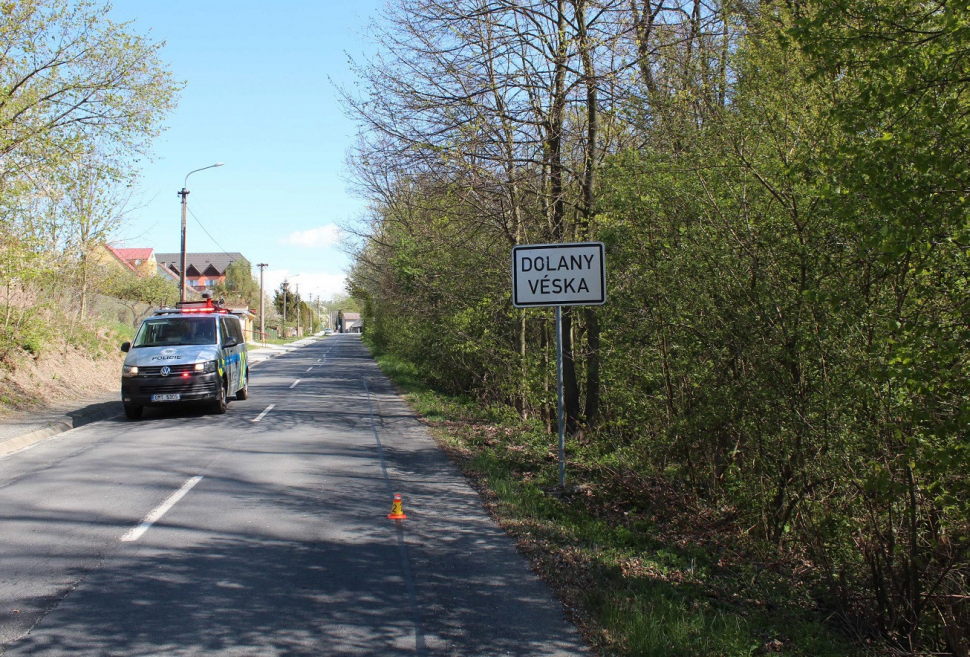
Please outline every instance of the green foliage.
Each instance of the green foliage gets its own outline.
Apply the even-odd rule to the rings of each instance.
[[[8,339],[12,338],[16,346],[31,356],[38,357],[46,350],[49,340],[53,337],[49,325],[40,318],[35,315],[30,315],[20,326],[15,336],[9,336]]]
[[[282,318],[284,322],[295,321],[297,313],[297,304],[300,303],[300,298],[294,291],[290,289],[288,281],[284,280],[274,295],[273,304],[276,309]]]
[[[103,287],[121,286],[114,291],[127,299],[161,299],[168,290],[134,290],[135,282],[104,281],[96,253],[103,242],[121,225],[140,159],[146,156],[152,139],[160,132],[164,115],[173,108],[179,87],[158,57],[160,46],[133,32],[130,25],[111,21],[109,4],[82,0],[25,0],[0,3],[0,286],[0,359],[7,361],[25,353],[37,356],[55,346],[78,345],[98,353],[105,337],[89,301]]]
[[[25,0],[4,3],[0,11],[0,122],[0,153],[4,154],[1,175],[4,180],[30,169],[48,170],[94,149],[95,144],[112,160],[143,149],[147,139],[160,131],[162,115],[173,107],[177,87],[156,56],[161,44],[154,44],[130,31],[130,25],[114,23],[108,16],[110,5],[92,2],[70,2],[66,0]]]
[[[225,281],[218,283],[213,289],[214,298],[223,298],[229,303],[247,304],[252,309],[259,309],[259,283],[252,272],[250,263],[244,259],[231,263],[227,268]]]
[[[135,327],[127,323],[121,322],[115,322],[113,323],[107,323],[106,328],[109,334],[116,336],[121,342],[133,340],[135,333]]]
[[[116,355],[119,342],[133,337],[134,330],[131,324],[101,320],[82,323],[77,321],[75,312],[70,304],[63,304],[52,294],[51,299],[44,303],[36,303],[32,305],[0,306],[0,316],[9,319],[5,325],[0,325],[0,367],[16,366],[17,362],[24,358],[38,359],[73,348],[83,351],[91,358],[97,359]]]
[[[102,290],[107,294],[124,301],[144,304],[150,306],[156,307],[172,306],[179,300],[179,292],[177,284],[160,276],[139,276],[132,272],[117,270],[103,283]]]
[[[141,320],[155,309],[174,306],[180,297],[177,283],[159,275],[140,276],[133,272],[114,267],[102,272],[96,283],[97,290],[124,305],[129,315],[131,327],[137,327]]]
[[[357,298],[345,294],[335,296],[334,298],[324,302],[323,303],[327,308],[334,311],[339,310],[351,312],[361,312],[362,310],[360,303]]]
[[[970,385],[970,260],[970,8],[965,0],[926,5],[912,0],[813,0],[738,6],[715,2],[689,25],[658,13],[659,32],[637,33],[642,86],[623,87],[627,68],[603,72],[622,104],[603,107],[610,151],[596,171],[595,215],[582,215],[587,190],[567,174],[557,191],[549,149],[568,141],[574,172],[582,169],[589,113],[570,96],[571,123],[545,142],[543,156],[520,157],[494,178],[500,155],[474,159],[489,133],[496,153],[529,146],[502,140],[512,125],[526,134],[533,124],[474,100],[477,130],[470,136],[415,99],[414,87],[378,77],[416,132],[380,134],[402,148],[364,151],[362,179],[377,188],[371,236],[358,254],[350,285],[363,304],[370,338],[383,353],[415,363],[414,375],[441,390],[503,405],[552,430],[554,328],[547,310],[515,311],[509,304],[509,249],[521,239],[558,240],[557,202],[574,212],[567,236],[600,238],[607,246],[608,304],[601,309],[568,313],[569,366],[575,369],[583,452],[616,469],[674,480],[708,503],[737,510],[734,521],[782,558],[804,559],[812,574],[816,598],[840,623],[908,651],[963,651],[970,632],[970,493],[968,440]],[[680,599],[663,594],[646,607],[609,595],[592,601],[606,619],[656,615],[655,628],[626,632],[631,652],[666,653],[683,644],[696,653],[740,653],[749,647],[750,626],[715,609],[681,620]],[[486,449],[478,462],[495,490],[512,489],[523,501],[539,499],[522,469],[494,470]],[[448,133],[456,151],[437,167],[445,146],[429,147],[424,136]],[[599,71],[617,64],[627,50],[621,46],[596,62]],[[493,64],[484,48],[465,70]],[[651,553],[650,545],[638,544],[630,553]],[[543,182],[525,192],[531,174]],[[621,15],[628,3],[606,4]],[[631,29],[646,30],[638,13]],[[439,62],[421,60],[424,73]]]
[[[514,391],[515,377],[507,368],[508,358],[514,358],[515,337],[512,331],[509,295],[503,288],[504,245],[486,232],[474,237],[466,235],[460,222],[450,217],[447,201],[433,204],[442,211],[429,226],[412,225],[413,233],[389,227],[388,243],[393,243],[393,250],[374,247],[367,257],[375,262],[387,259],[378,279],[371,278],[371,272],[359,267],[351,273],[350,288],[355,297],[363,300],[363,314],[368,333],[379,347],[425,366],[423,374],[435,384],[449,390],[508,399]],[[394,221],[395,208],[387,208],[385,212],[389,223]]]
[[[720,564],[731,553],[716,544],[693,545],[664,536],[662,530],[645,516],[661,512],[641,498],[639,508],[620,496],[600,499],[605,482],[590,473],[611,471],[593,445],[570,444],[573,467],[583,467],[587,477],[582,489],[571,495],[556,495],[557,464],[547,457],[552,439],[534,423],[524,423],[498,407],[483,407],[471,399],[449,396],[426,386],[415,365],[378,350],[374,352],[381,368],[407,396],[407,400],[431,426],[437,438],[449,448],[463,470],[487,490],[495,512],[542,571],[548,572],[555,589],[578,614],[594,644],[606,654],[637,655],[749,655],[778,649],[792,655],[848,655],[852,650],[837,634],[825,628],[818,614],[804,609],[805,601],[771,577],[735,555],[730,568]],[[670,511],[689,523],[690,509]]]

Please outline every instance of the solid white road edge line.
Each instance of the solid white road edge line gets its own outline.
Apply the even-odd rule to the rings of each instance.
[[[255,418],[250,422],[256,423],[265,417],[275,406],[275,404],[271,404]]]
[[[138,526],[130,530],[120,538],[120,542],[131,542],[136,541],[156,522],[191,490],[204,477],[200,475],[191,478],[184,485],[150,513],[145,518]]]
[[[290,387],[291,390],[293,388],[302,380],[298,379],[294,381],[294,382]]]

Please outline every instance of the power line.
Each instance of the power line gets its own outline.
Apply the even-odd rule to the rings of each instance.
[[[206,228],[194,213],[190,208],[188,211],[205,233],[220,250],[226,255],[230,255],[209,232]]]
[[[212,213],[210,213],[207,204],[203,202],[201,202],[197,199],[194,203],[195,207],[199,208],[202,213],[212,217]],[[224,241],[232,242],[233,240],[229,239],[230,235],[224,231],[223,236]],[[238,253],[239,249],[234,244],[230,244],[230,248],[234,248]]]

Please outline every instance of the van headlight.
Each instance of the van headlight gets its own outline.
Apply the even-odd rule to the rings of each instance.
[[[138,367],[130,365],[123,365],[123,369],[122,376],[125,377],[134,377],[138,375]]]
[[[216,371],[216,361],[208,361],[203,363],[196,363],[194,367],[197,373],[211,373]]]

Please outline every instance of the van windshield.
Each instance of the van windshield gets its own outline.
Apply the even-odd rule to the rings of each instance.
[[[216,334],[215,319],[211,317],[203,318],[168,317],[145,320],[139,330],[133,342],[133,347],[175,346],[184,345],[207,345],[216,343]]]

